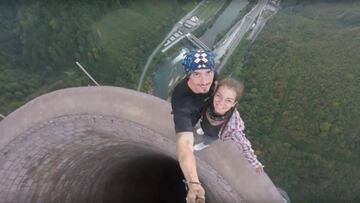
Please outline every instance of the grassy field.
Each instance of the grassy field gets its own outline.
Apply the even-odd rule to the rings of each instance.
[[[120,9],[106,15],[99,21],[94,24],[94,28],[98,34],[102,44],[105,48],[108,54],[113,58],[115,58],[123,52],[130,48],[138,45],[138,40],[137,35],[141,34],[147,37],[147,32],[150,39],[157,41],[162,40],[161,37],[165,34],[164,31],[160,31],[162,25],[167,25],[168,20],[174,20],[174,16],[172,16],[170,11],[173,10],[173,4],[164,2],[156,4],[146,1],[142,2],[128,8]],[[155,39],[153,34],[161,34]],[[142,45],[146,47],[146,44]]]
[[[202,20],[206,22],[207,21],[213,17],[215,13],[216,13],[224,6],[227,1],[228,0],[209,0],[200,6],[196,13],[197,16]]]
[[[358,169],[360,165],[359,149],[360,117],[360,55],[360,3],[355,1],[335,2],[322,2],[313,3],[301,3],[283,8],[267,25],[256,41],[252,44],[243,41],[243,46],[239,48],[225,68],[224,74],[231,75],[244,81],[246,88],[246,92],[240,103],[240,109],[247,125],[247,134],[254,143],[260,158],[264,163],[267,171],[275,183],[287,191],[294,202],[360,202],[360,197],[359,193],[360,185],[356,177],[360,177]]]

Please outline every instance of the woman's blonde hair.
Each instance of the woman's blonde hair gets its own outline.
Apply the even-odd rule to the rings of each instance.
[[[244,84],[239,81],[229,77],[228,77],[219,81],[217,86],[216,89],[215,93],[216,93],[219,87],[224,86],[234,90],[236,94],[236,102],[240,98],[242,94],[244,89]]]

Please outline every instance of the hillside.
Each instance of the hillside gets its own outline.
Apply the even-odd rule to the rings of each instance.
[[[0,87],[0,113],[6,115],[27,101],[44,93],[62,88],[92,84],[76,66],[74,61],[78,61],[103,85],[110,85],[135,88],[147,57],[172,27],[174,23],[189,11],[196,1],[178,0],[169,1],[163,0],[154,0],[150,1],[142,0],[110,0],[104,1],[90,0],[62,1],[48,0],[31,1],[20,0],[0,4]]]
[[[267,171],[275,184],[285,189],[294,202],[360,202],[360,185],[358,179],[360,173],[358,169],[360,165],[360,150],[359,146],[360,120],[360,52],[360,3],[353,1],[338,2],[332,1],[313,3],[289,3],[270,21],[254,43],[244,42],[233,56],[223,72],[223,76],[230,75],[245,81],[246,92],[240,103],[240,111],[247,125],[247,134],[254,143],[260,158],[264,163]]]

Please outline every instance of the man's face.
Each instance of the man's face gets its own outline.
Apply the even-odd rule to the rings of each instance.
[[[195,93],[207,93],[209,90],[213,81],[214,77],[214,71],[207,69],[199,69],[201,70],[196,70],[192,73],[191,74],[189,78],[188,84],[191,90]]]

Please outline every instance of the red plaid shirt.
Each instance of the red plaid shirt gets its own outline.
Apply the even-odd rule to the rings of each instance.
[[[242,150],[243,154],[247,160],[254,168],[258,168],[260,166],[264,167],[263,166],[257,159],[256,155],[254,154],[254,150],[252,149],[250,141],[247,139],[244,133],[245,127],[244,123],[240,116],[239,112],[236,109],[222,132],[222,128],[220,131],[219,136],[220,140],[225,141],[231,139],[235,142],[239,149],[240,150]]]

